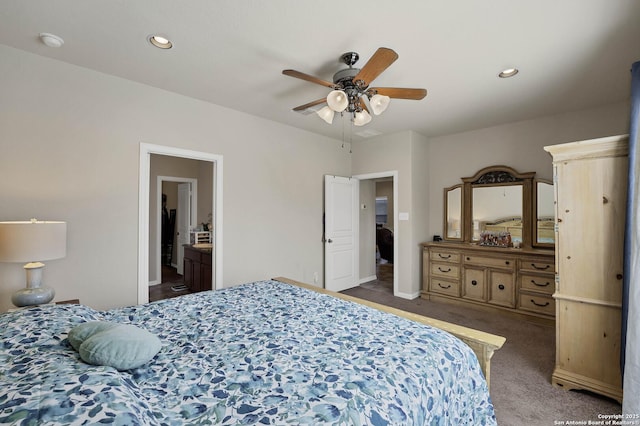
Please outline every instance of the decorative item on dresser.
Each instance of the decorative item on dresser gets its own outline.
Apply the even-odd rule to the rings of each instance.
[[[553,156],[557,226],[556,253],[557,269],[555,298],[557,307],[556,346],[556,364],[552,378],[552,384],[568,389],[584,389],[622,401],[623,394],[621,382],[620,360],[623,250],[628,162],[628,136],[611,137],[544,147]]]
[[[478,171],[474,176],[462,179],[463,183],[444,189],[444,235],[446,241],[423,243],[423,286],[420,297],[455,303],[463,303],[497,310],[546,322],[552,322],[555,315],[554,288],[554,264],[553,235],[549,235],[549,217],[553,215],[553,192],[541,189],[546,181],[535,179],[535,172],[520,173],[506,166],[491,166]]]

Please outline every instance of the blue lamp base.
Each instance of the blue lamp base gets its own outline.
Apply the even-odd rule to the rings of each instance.
[[[55,295],[55,291],[51,288],[42,284],[41,281],[44,264],[39,262],[35,262],[33,263],[29,263],[24,266],[27,276],[27,287],[17,291],[12,295],[12,303],[17,307],[21,307],[45,304],[51,302]]]
[[[49,303],[53,300],[55,293],[53,289],[44,285],[37,288],[26,288],[16,291],[12,296],[12,303],[17,307],[21,307],[37,305]]]

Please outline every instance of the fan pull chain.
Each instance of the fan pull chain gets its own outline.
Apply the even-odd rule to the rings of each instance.
[[[343,150],[345,146],[345,123],[344,116],[343,112],[341,112],[342,130],[342,146]]]

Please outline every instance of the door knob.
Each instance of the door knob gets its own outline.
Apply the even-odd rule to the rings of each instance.
[[[327,243],[332,243],[332,241],[333,240],[329,239],[328,238]]]

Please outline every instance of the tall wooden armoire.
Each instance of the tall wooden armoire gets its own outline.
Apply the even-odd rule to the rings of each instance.
[[[620,362],[623,249],[628,169],[628,136],[616,136],[544,147],[553,157],[556,218],[556,290],[554,296],[556,300],[556,363],[552,378],[552,384],[567,389],[584,389],[622,401]]]

